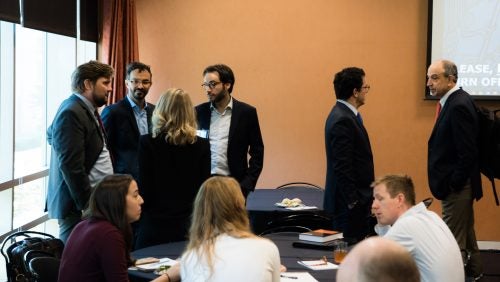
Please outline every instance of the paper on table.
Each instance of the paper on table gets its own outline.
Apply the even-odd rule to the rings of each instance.
[[[280,281],[284,282],[285,281],[305,282],[315,282],[319,281],[315,279],[310,273],[306,272],[282,272],[280,276]]]
[[[324,263],[326,262],[323,260],[312,260],[310,261],[298,261],[298,263],[312,270],[323,270],[338,269],[338,265],[328,262]]]
[[[315,206],[298,206],[296,207],[288,207],[285,209],[296,211],[300,210],[304,210],[317,209],[317,207]]]
[[[178,261],[168,258],[161,258],[158,262],[140,265],[136,267],[138,270],[149,271],[153,271],[164,265],[171,266],[175,265],[177,262]]]

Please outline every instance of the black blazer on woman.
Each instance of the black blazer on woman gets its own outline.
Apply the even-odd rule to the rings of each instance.
[[[168,144],[165,140],[165,136],[161,135],[154,138],[150,134],[141,136],[139,147],[139,191],[144,200],[143,211],[139,225],[139,230],[135,247],[140,248],[172,241],[187,240],[186,236],[190,223],[190,216],[192,212],[193,202],[202,183],[210,177],[210,148],[208,140],[198,137],[194,144],[180,145]]]

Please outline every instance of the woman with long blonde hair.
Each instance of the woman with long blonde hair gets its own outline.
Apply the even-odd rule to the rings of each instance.
[[[139,148],[139,188],[145,202],[143,208],[143,215],[140,221],[135,249],[163,243],[186,240],[193,203],[200,186],[210,175],[210,148],[209,141],[196,135],[197,124],[194,109],[189,95],[181,89],[171,88],[161,95],[152,116],[152,134],[141,136]]]
[[[251,231],[245,205],[245,200],[237,181],[230,177],[215,176],[210,178],[202,184],[195,201],[190,230],[189,242],[181,260],[181,270],[180,274],[183,281],[280,281],[280,261],[279,252],[274,243],[269,240],[256,236]]]

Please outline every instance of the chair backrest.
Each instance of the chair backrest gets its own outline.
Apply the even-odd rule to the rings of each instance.
[[[333,222],[331,218],[326,216],[314,213],[306,213],[304,214],[296,214],[288,215],[278,218],[276,218],[268,222],[267,225],[269,229],[282,226],[302,226],[312,230],[319,229],[331,229]]]
[[[428,197],[430,198],[427,198],[422,201],[427,208],[429,208],[429,207],[432,203],[433,202],[433,198],[432,197]]]
[[[31,259],[29,263],[29,267],[30,271],[35,278],[37,282],[49,282],[58,281],[58,276],[60,263],[60,259],[52,257],[36,257]]]
[[[323,188],[317,185],[306,182],[290,182],[276,187],[276,189],[282,189],[294,187],[302,187],[314,189],[324,190]]]
[[[279,233],[288,232],[286,233],[292,232],[297,233],[308,232],[312,231],[311,229],[303,226],[278,226],[266,230],[260,233],[259,236],[263,236],[269,234],[275,233]]]

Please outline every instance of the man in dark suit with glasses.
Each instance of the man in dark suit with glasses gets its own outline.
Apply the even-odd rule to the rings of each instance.
[[[254,190],[259,176],[263,168],[264,148],[256,109],[252,106],[234,99],[231,95],[235,81],[233,72],[228,66],[221,64],[206,67],[203,73],[204,79],[202,86],[208,96],[209,102],[201,104],[196,107],[199,131],[203,137],[209,138],[211,147],[211,175],[226,175],[231,176],[238,180],[245,198]]]

